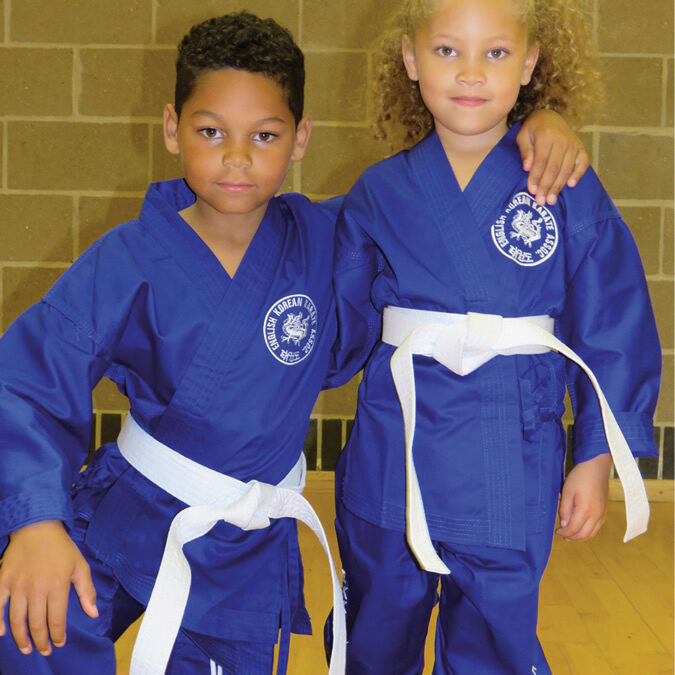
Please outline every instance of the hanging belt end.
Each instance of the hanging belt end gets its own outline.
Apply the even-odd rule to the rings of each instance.
[[[646,521],[643,523],[634,524],[630,524],[627,528],[623,539],[623,543],[626,543],[631,540],[647,532],[647,528],[648,522]]]
[[[431,546],[427,547],[423,545],[418,547],[415,542],[411,541],[412,537],[407,536],[408,543],[412,551],[414,556],[421,568],[425,571],[438,574],[447,575],[451,574],[449,569],[438,556]]]

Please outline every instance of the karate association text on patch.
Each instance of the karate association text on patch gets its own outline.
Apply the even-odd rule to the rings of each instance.
[[[521,266],[529,267],[539,265],[549,259],[557,248],[559,237],[558,226],[550,210],[544,206],[540,206],[528,192],[518,192],[511,200],[506,207],[504,212],[491,227],[492,238],[495,245],[501,253]]]
[[[311,352],[316,342],[318,321],[316,306],[309,296],[302,294],[287,295],[273,304],[268,311],[264,320],[263,330],[266,346],[275,359],[286,365],[294,365],[304,360]]]

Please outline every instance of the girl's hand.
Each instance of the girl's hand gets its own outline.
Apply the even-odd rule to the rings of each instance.
[[[20,651],[28,655],[32,650],[31,639],[28,634],[28,628],[36,649],[45,656],[51,654],[51,642],[58,648],[66,643],[66,611],[71,581],[79,597],[81,605],[86,614],[93,618],[97,618],[96,594],[91,578],[88,564],[60,521],[43,521],[19,529],[12,533],[0,566],[0,637],[6,634],[4,615],[5,605],[9,599],[9,623],[11,632]]]
[[[604,521],[608,497],[609,485],[608,481],[611,464],[611,456],[607,453],[578,464],[570,471],[563,485],[559,508],[560,528],[555,532],[567,540],[583,540],[595,536]]]
[[[566,184],[573,188],[589,167],[589,158],[581,141],[558,113],[548,110],[536,110],[524,121],[521,129],[516,138],[522,157],[524,170],[529,171],[528,190],[540,205],[556,203],[557,196]]]

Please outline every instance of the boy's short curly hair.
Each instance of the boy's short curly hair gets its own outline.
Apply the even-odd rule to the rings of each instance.
[[[509,124],[524,120],[534,109],[551,109],[563,115],[574,126],[580,126],[585,112],[601,98],[600,78],[595,64],[596,52],[592,37],[592,23],[589,19],[589,0],[513,0],[527,26],[529,40],[538,42],[540,47],[539,58],[530,83],[521,88],[517,101],[508,118]],[[435,7],[437,0],[404,0],[398,12],[393,18],[391,29],[383,36],[377,58],[375,90],[377,117],[375,124],[375,138],[399,141],[398,133],[402,132],[404,145],[412,145],[426,135],[433,127],[433,119],[422,100],[418,84],[409,79],[403,61],[400,42],[405,34],[414,39],[417,28],[426,20]]]
[[[204,72],[230,68],[261,74],[278,83],[286,95],[289,107],[297,124],[303,116],[305,74],[303,53],[294,41],[290,32],[271,19],[262,19],[246,11],[213,18],[193,26],[178,46],[174,107],[179,117],[183,105],[193,92],[196,81]]]

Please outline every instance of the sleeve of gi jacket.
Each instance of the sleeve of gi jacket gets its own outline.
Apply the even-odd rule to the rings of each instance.
[[[333,281],[336,298],[338,325],[337,338],[332,351],[331,366],[326,381],[328,386],[337,387],[347,382],[361,370],[381,334],[381,316],[371,300],[371,286],[378,273],[384,268],[384,258],[364,227],[376,217],[365,186],[361,179],[352,189],[345,199],[337,220]]]
[[[132,298],[120,281],[124,275],[114,271],[124,267],[119,260],[100,262],[105,256],[97,245],[76,261],[42,300],[16,319],[0,340],[0,551],[6,544],[6,535],[22,526],[48,519],[57,519],[69,523],[72,519],[71,486],[85,459],[90,445],[92,410],[91,391],[110,365],[112,348],[123,326]]]
[[[661,351],[653,312],[640,256],[630,231],[616,211],[616,216],[596,223],[580,226],[567,243],[569,276],[566,305],[558,323],[558,330],[563,341],[576,351],[595,374],[633,454],[637,457],[659,455],[654,440],[653,419],[660,383]],[[590,380],[575,364],[568,362],[568,387],[575,417],[574,440],[574,460],[579,463],[608,451],[599,405]]]

